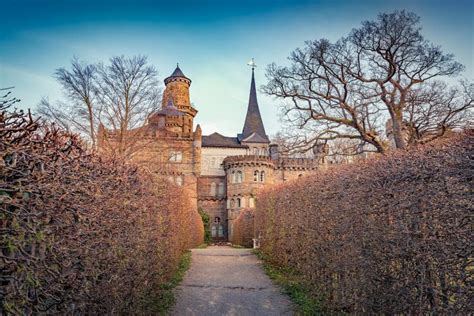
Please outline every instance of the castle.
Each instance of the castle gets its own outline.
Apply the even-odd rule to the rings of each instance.
[[[318,168],[320,162],[316,159],[286,157],[279,152],[278,145],[271,143],[265,131],[259,108],[255,83],[254,68],[252,70],[249,99],[246,116],[242,132],[234,137],[229,137],[216,133],[204,136],[199,125],[194,129],[193,121],[198,111],[191,105],[189,90],[192,81],[177,66],[173,73],[164,80],[165,86],[160,110],[150,115],[147,124],[140,128],[140,140],[145,144],[131,159],[136,163],[180,186],[184,187],[192,201],[193,207],[200,208],[209,215],[211,236],[214,241],[232,239],[233,222],[242,210],[255,207],[255,196],[257,191],[264,187],[299,177],[312,172]]]

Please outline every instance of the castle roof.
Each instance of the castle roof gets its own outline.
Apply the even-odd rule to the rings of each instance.
[[[230,137],[224,136],[216,132],[210,135],[206,136],[202,136],[202,147],[221,147],[242,148],[247,148],[247,146],[245,145],[240,144],[240,143],[237,137]]]
[[[255,83],[254,70],[252,67],[252,74],[248,107],[245,121],[242,134],[238,135],[239,140],[243,141],[261,143],[270,143],[265,131],[262,119],[260,113],[258,104]]]
[[[178,78],[183,78],[190,82],[192,81],[187,77],[186,77],[180,68],[178,64],[177,65],[175,69],[172,74],[168,77],[164,79],[165,84],[167,84],[171,79]]]
[[[184,113],[177,109],[177,107],[175,106],[172,98],[169,98],[166,106],[152,115],[153,116],[160,116],[158,115],[167,116],[181,116],[185,115]]]

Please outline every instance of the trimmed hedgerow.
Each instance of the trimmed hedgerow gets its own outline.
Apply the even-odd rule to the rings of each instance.
[[[269,188],[258,195],[255,217],[255,235],[261,235],[261,250],[267,260],[277,266],[295,271],[310,283],[313,297],[322,301],[322,309],[329,312],[409,314],[441,313],[454,314],[472,314],[473,250],[472,218],[473,208],[472,180],[474,175],[473,153],[473,131],[409,151],[399,151],[385,156],[334,168],[282,185]]]
[[[86,152],[80,139],[76,136],[39,122],[20,112],[12,112],[0,107],[0,307],[0,314],[149,314],[160,310],[157,306],[163,298],[163,284],[169,281],[177,267],[181,255],[189,248],[203,243],[203,226],[199,214],[190,205],[181,189],[117,160],[106,160]]]

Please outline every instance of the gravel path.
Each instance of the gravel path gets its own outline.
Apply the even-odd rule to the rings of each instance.
[[[289,298],[282,294],[279,288],[267,277],[262,268],[259,259],[248,249],[238,249],[222,246],[213,246],[203,249],[193,249],[191,267],[187,272],[182,282],[176,289],[177,304],[170,314],[175,315],[289,315],[293,314]]]

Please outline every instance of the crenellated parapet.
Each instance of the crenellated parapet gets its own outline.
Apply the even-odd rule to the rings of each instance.
[[[278,158],[280,159],[274,161],[275,166],[277,170],[317,170],[320,165],[318,161],[319,160],[307,158]]]
[[[224,158],[223,165],[225,171],[230,168],[241,167],[245,167],[264,166],[270,168],[275,168],[274,162],[269,156],[253,155],[240,155],[236,156],[232,156]]]

